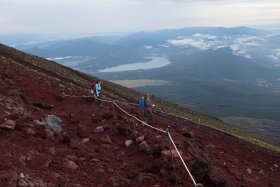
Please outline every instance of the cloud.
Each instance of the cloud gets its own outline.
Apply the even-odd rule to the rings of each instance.
[[[211,40],[216,40],[217,38],[217,36],[215,36],[207,34],[205,34],[197,33],[193,35],[194,37],[206,39]]]
[[[167,44],[164,45],[186,46],[191,46],[201,50],[205,50],[212,49],[214,50],[225,47],[230,47],[235,55],[244,56],[242,57],[248,58],[252,58],[251,54],[255,49],[263,46],[266,40],[264,38],[256,36],[240,36],[236,38],[234,37],[235,38],[228,36],[227,37],[221,36],[218,37],[213,35],[207,34],[196,33],[191,36],[182,36],[175,39],[167,40]],[[280,49],[275,49],[277,50],[274,50],[273,54],[269,56],[268,57],[272,59],[280,58]]]
[[[273,60],[278,60],[278,57],[272,54],[273,55],[267,55],[267,57]]]
[[[109,34],[121,32],[133,32],[141,30],[149,31],[154,30],[170,28],[179,28],[189,26],[228,26],[251,25],[280,23],[280,2],[277,0],[268,0],[264,1],[258,0],[238,0],[234,1],[226,0],[134,0],[0,0],[0,18],[6,18],[4,28],[1,24],[1,33],[18,32],[60,33],[66,34],[69,33],[92,34]]]
[[[176,39],[172,40],[168,40],[167,43],[177,46],[184,46],[188,45],[202,50],[212,49],[216,49],[221,47],[223,42],[219,40],[217,36],[206,34],[197,33],[190,36],[183,36],[179,37]]]
[[[230,45],[230,47],[233,51],[234,54],[244,56],[246,58],[252,58],[249,54],[253,49],[254,47],[258,47],[262,46],[265,41],[265,39],[260,37],[254,36],[242,36],[235,39],[234,44]]]
[[[266,56],[273,60],[280,60],[280,47],[279,49],[275,49],[271,51],[273,54],[269,55]]]

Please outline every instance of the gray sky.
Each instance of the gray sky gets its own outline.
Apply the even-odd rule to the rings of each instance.
[[[190,26],[225,26],[227,27],[245,25],[245,26],[260,25],[280,25],[280,0],[0,0],[0,33],[37,33],[49,35],[99,35],[121,33],[126,33],[138,31],[147,31],[170,28],[178,28]]]

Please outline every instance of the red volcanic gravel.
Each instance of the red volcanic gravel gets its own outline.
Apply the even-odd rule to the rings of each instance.
[[[77,96],[90,95],[83,89],[29,69],[21,65],[10,63],[0,55],[0,186],[116,186],[177,186],[192,186],[192,181],[177,155],[174,155],[175,173],[170,155],[167,135],[144,126],[139,123],[134,124],[137,132],[134,131],[133,121],[110,103],[103,103],[102,109],[96,105],[93,98],[73,97],[66,97],[65,95]],[[169,125],[171,134],[187,165],[193,174],[196,180],[206,186],[247,186],[251,187],[280,186],[280,154],[261,148],[210,128],[182,120],[178,121],[155,114],[153,125],[165,130]],[[44,119],[48,115],[54,115],[62,119],[62,133],[56,133],[45,125]],[[120,104],[122,108],[142,119],[143,114],[137,107],[128,105]],[[5,123],[16,124],[14,128],[6,128]],[[125,140],[134,140],[132,144],[126,147]],[[138,145],[148,144],[150,151],[142,147]],[[104,100],[110,98],[103,96]]]

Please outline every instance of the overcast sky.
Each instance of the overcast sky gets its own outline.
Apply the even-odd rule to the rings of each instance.
[[[138,31],[148,31],[171,28],[179,28],[191,26],[225,26],[227,27],[245,25],[245,26],[262,25],[280,25],[280,0],[0,0],[0,33],[37,33],[49,35],[98,35],[122,33],[126,33]]]

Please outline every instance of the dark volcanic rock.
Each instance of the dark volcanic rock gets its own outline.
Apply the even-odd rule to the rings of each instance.
[[[86,132],[85,128],[78,126],[77,129],[77,136],[81,138],[85,138],[86,136]]]
[[[136,181],[137,179],[137,183],[139,186],[143,185],[143,183],[147,184],[153,181],[153,178],[154,180],[157,176],[155,174],[149,173],[139,173],[137,176]]]
[[[187,131],[186,130],[183,134],[184,137],[188,138],[192,138],[193,134],[192,132]]]
[[[198,182],[203,181],[204,177],[208,174],[210,167],[208,163],[209,162],[207,162],[203,159],[199,157],[195,160],[195,162],[191,169],[191,172],[194,177]]]
[[[212,167],[206,177],[206,180],[210,182],[209,183],[216,187],[222,187],[226,185],[226,179],[224,175],[222,170],[216,167]]]
[[[114,115],[110,112],[106,112],[108,113],[104,113],[102,116],[103,119],[111,119],[113,116]]]
[[[109,186],[113,187],[117,187],[120,186],[120,185],[117,178],[115,177],[110,177],[108,180],[108,182]]]
[[[55,100],[60,102],[63,101],[64,98],[60,95],[56,95],[54,96]]]
[[[146,141],[143,141],[140,145],[139,143],[140,150],[146,153],[150,153],[151,152],[151,148],[149,146]]]
[[[53,105],[51,105],[43,103],[33,103],[33,106],[43,109],[52,109],[53,107]]]

